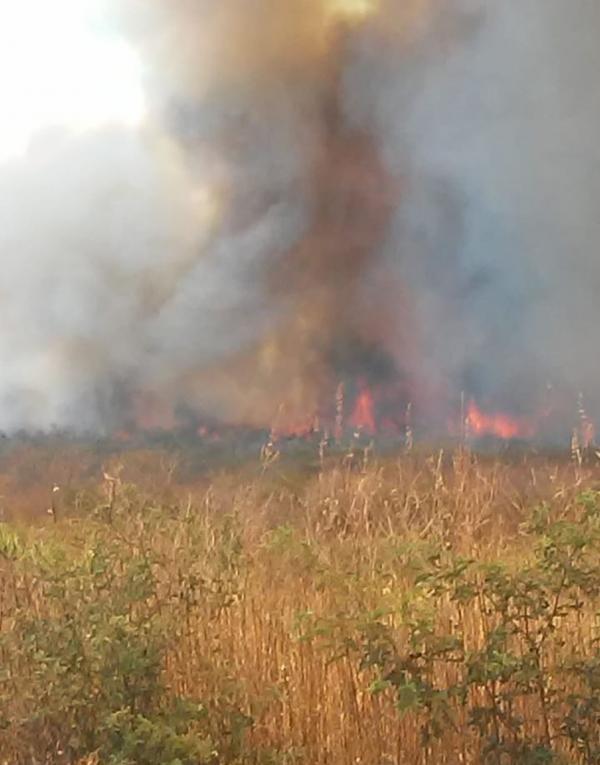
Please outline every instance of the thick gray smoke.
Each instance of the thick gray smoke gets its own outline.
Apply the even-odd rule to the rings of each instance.
[[[0,166],[0,249],[3,267],[0,308],[0,429],[108,429],[125,418],[140,392],[226,417],[266,424],[289,388],[300,407],[316,403],[310,385],[336,382],[325,368],[335,336],[383,346],[398,375],[419,386],[425,408],[452,407],[463,390],[500,407],[529,408],[547,383],[593,400],[600,367],[593,336],[598,315],[600,215],[600,95],[594,85],[600,63],[600,6],[585,0],[413,0],[383,0],[371,15],[340,32],[327,0],[113,0],[116,22],[138,48],[144,62],[150,118],[143,131],[113,128],[77,136],[59,133],[39,137],[26,157]],[[390,215],[385,214],[368,255],[351,255],[353,265],[337,269],[342,246],[329,242],[362,217],[360,208],[340,212],[329,189],[327,221],[319,224],[322,178],[334,178],[338,161],[351,165],[354,149],[346,134],[362,135],[400,190]],[[339,173],[339,184],[359,183],[365,200],[379,174],[363,170],[370,153],[362,145],[359,174]],[[340,331],[345,292],[364,314],[365,330]],[[380,219],[370,209],[361,232]],[[401,300],[388,286],[403,284]]]
[[[346,105],[350,119],[377,135],[387,165],[404,178],[404,193],[389,234],[385,257],[399,268],[416,300],[424,369],[439,388],[456,397],[461,390],[490,398],[497,406],[528,407],[546,383],[594,396],[600,376],[600,363],[592,333],[599,317],[600,258],[597,251],[600,238],[600,95],[595,84],[600,63],[600,5],[582,0],[461,0],[439,3],[406,47],[398,47],[388,34],[391,20],[403,3],[388,0],[381,13],[355,38],[352,59],[345,76]]]

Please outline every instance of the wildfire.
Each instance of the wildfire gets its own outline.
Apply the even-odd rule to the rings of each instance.
[[[535,430],[531,423],[525,420],[509,415],[502,413],[485,413],[478,407],[474,401],[470,401],[466,417],[466,423],[471,433],[477,436],[491,435],[506,440],[517,438],[529,438],[533,436]]]
[[[366,385],[361,384],[352,415],[350,419],[350,424],[356,429],[371,435],[375,435],[376,429],[374,399],[370,390]]]
[[[280,404],[269,426],[269,436],[272,442],[298,439],[333,438],[336,443],[342,443],[347,438],[363,435],[371,438],[381,434],[384,438],[401,439],[406,443],[413,443],[413,418],[412,403],[406,406],[397,390],[380,384],[372,388],[365,377],[360,376],[348,382],[341,381],[334,390],[330,390],[329,405],[325,397],[305,413],[301,401],[294,406],[284,403]],[[553,407],[544,402],[524,417],[497,410],[485,409],[471,398],[466,405],[461,406],[461,417],[449,415],[447,422],[448,433],[455,437],[478,439],[490,436],[503,440],[538,438],[542,440],[556,432],[548,418],[554,417],[563,422],[568,422],[568,407]],[[125,427],[114,434],[114,439],[126,443],[137,433],[168,431],[184,426],[184,421],[177,418],[174,408],[167,406],[158,394],[137,393],[132,396],[134,418],[130,422],[130,428]],[[596,443],[596,430],[593,421],[588,417],[581,395],[578,402],[578,419],[571,431],[576,449],[590,449]],[[228,426],[215,424],[212,420],[208,423],[199,421],[196,426],[197,436],[206,441],[218,442]],[[238,422],[228,427],[241,431],[261,427],[253,422]],[[456,426],[458,422],[462,423],[459,431]]]

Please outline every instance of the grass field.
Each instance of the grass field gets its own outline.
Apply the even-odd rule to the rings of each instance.
[[[7,765],[81,763],[109,765],[190,765],[204,763],[416,765],[420,763],[600,763],[600,462],[580,460],[540,456],[482,457],[463,449],[377,459],[369,450],[330,456],[316,453],[295,458],[268,451],[254,459],[204,467],[173,452],[132,450],[121,456],[92,449],[28,444],[4,453],[0,481],[5,522],[0,525],[0,763]]]

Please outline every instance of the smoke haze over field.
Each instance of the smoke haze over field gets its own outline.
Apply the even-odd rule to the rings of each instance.
[[[575,396],[580,390],[599,411],[600,359],[592,337],[598,317],[600,214],[600,95],[594,85],[600,63],[600,7],[584,0],[383,0],[373,4],[336,0],[110,0],[111,23],[140,52],[148,115],[143,127],[104,127],[81,133],[58,129],[37,137],[26,156],[0,164],[0,250],[4,272],[0,288],[0,428],[110,430],[133,419],[148,427],[172,425],[178,409],[227,421],[267,427],[281,417],[291,425],[331,405],[338,381],[367,381],[393,410],[413,401],[422,418],[444,421],[464,390],[496,408],[529,412],[548,383]]]

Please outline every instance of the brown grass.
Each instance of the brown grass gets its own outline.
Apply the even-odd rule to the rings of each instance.
[[[455,727],[449,726],[441,738],[424,745],[420,735],[421,714],[399,714],[390,688],[376,695],[368,691],[376,670],[362,670],[355,650],[340,650],[345,630],[352,634],[358,620],[380,608],[399,642],[407,637],[401,609],[415,586],[414,566],[430,546],[484,560],[523,561],[531,552],[521,526],[532,507],[546,501],[561,518],[571,515],[583,490],[600,486],[600,467],[595,463],[576,465],[569,461],[529,456],[510,461],[479,458],[465,451],[363,463],[363,455],[316,470],[290,469],[278,460],[233,472],[222,469],[200,479],[178,480],[179,463],[170,455],[146,452],[99,458],[82,450],[68,455],[37,456],[34,469],[26,465],[36,453],[25,450],[7,458],[1,478],[4,509],[14,518],[25,515],[39,520],[18,532],[27,546],[58,540],[79,552],[99,533],[130,547],[132,554],[152,550],[159,606],[168,611],[174,601],[170,643],[164,659],[164,675],[170,695],[212,700],[224,707],[234,706],[253,718],[239,762],[265,762],[247,752],[278,752],[273,762],[319,765],[483,762],[482,744],[457,704]],[[6,635],[23,604],[39,617],[51,611],[45,586],[27,566],[0,559],[0,628]],[[466,650],[479,648],[492,627],[485,607],[466,610],[447,596],[437,599],[435,618],[440,628],[462,634]],[[594,603],[563,620],[560,627],[569,643],[585,655],[599,636]],[[0,763],[34,763],[29,747],[15,737],[30,729],[9,725],[0,736]],[[13,722],[31,713],[25,691],[32,668],[23,658],[5,717]],[[541,701],[532,694],[514,701],[532,736],[543,735]],[[62,498],[57,523],[44,516],[53,483],[61,485]],[[193,573],[202,583],[187,606],[180,590],[189,586]],[[452,668],[440,664],[438,683],[452,683]],[[300,639],[307,623],[322,625],[312,639]],[[93,509],[111,504],[113,516],[91,517]],[[112,491],[100,471],[116,478]],[[571,762],[585,762],[570,751]],[[101,762],[91,753],[86,763]]]

